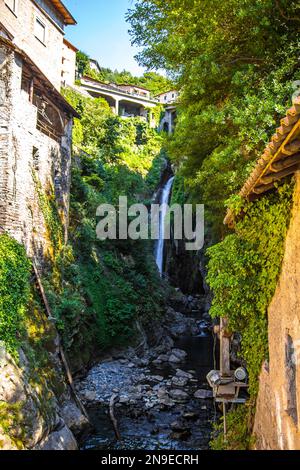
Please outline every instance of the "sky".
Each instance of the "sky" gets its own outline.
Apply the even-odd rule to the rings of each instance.
[[[129,26],[125,20],[125,13],[133,4],[133,0],[63,0],[64,3],[76,19],[78,24],[75,26],[66,26],[66,38],[78,48],[86,53],[92,58],[98,60],[100,66],[111,68],[113,70],[117,69],[121,71],[124,69],[128,70],[135,75],[142,75],[145,70],[138,65],[134,58],[138,50],[130,45],[130,37],[128,32]]]

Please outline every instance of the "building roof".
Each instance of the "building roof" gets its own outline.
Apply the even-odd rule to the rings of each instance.
[[[74,25],[78,23],[76,21],[70,12],[63,3],[62,1],[58,0],[50,0],[50,2],[53,6],[62,16],[64,20],[64,24],[67,25]]]
[[[166,91],[155,96],[158,97],[163,96],[167,94],[172,92],[177,93],[178,93],[178,90],[173,89]]]
[[[286,113],[286,117],[281,120],[281,125],[276,131],[257,163],[250,176],[245,183],[239,194],[242,198],[251,201],[268,191],[274,188],[275,184],[283,180],[297,171],[300,167],[300,96],[294,100],[293,105]],[[234,216],[231,210],[228,210],[224,223],[230,226],[234,226]]]
[[[151,91],[147,88],[132,84],[123,83],[121,84],[116,85],[120,87],[123,86],[127,86],[139,89],[150,92]]]
[[[77,112],[66,100],[43,73],[35,64],[24,51],[20,49],[14,44],[10,41],[0,36],[0,45],[3,44],[12,49],[20,55],[24,61],[32,71],[33,75],[35,76],[42,86],[43,90],[56,105],[61,107],[67,113],[74,117],[80,118],[80,116]]]
[[[65,38],[64,37],[63,41],[66,46],[71,49],[76,53],[80,50],[69,41]]]

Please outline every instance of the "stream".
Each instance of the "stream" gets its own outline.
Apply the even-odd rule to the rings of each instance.
[[[207,373],[216,366],[215,359],[218,355],[207,310],[205,296],[197,295],[193,296],[183,295],[178,288],[174,299],[171,299],[162,323],[157,329],[157,344],[151,347],[146,344],[141,352],[130,347],[122,351],[114,351],[91,369],[85,379],[78,381],[75,386],[80,397],[87,409],[92,427],[91,431],[81,439],[80,446],[82,450],[160,450],[205,450],[209,448],[213,422],[218,418],[211,392],[206,380]],[[160,238],[155,251],[156,261],[160,274],[163,275],[164,255],[163,225],[166,214],[165,210],[160,219]],[[109,403],[112,395],[116,396],[115,412],[121,440],[117,440],[109,414]],[[169,202],[174,178],[169,178],[162,191],[160,204]]]

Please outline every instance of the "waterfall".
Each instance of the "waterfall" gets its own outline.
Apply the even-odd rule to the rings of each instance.
[[[164,235],[165,221],[167,213],[167,206],[166,206],[169,202],[171,192],[174,179],[172,176],[166,183],[162,191],[162,195],[160,200],[160,204],[162,207],[159,218],[159,238],[156,249],[156,263],[161,277],[163,273],[164,249]]]

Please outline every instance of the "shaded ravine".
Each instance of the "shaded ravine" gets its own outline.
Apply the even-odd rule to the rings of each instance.
[[[149,348],[138,354],[131,347],[125,351],[118,351],[91,370],[85,380],[77,383],[77,390],[88,410],[93,429],[91,433],[83,438],[81,444],[81,450],[99,450],[136,449],[155,450],[159,449],[172,450],[201,450],[208,449],[212,428],[212,422],[217,418],[210,390],[206,381],[206,375],[214,366],[215,355],[213,338],[209,316],[205,310],[206,298],[200,295],[194,296],[182,295],[178,289],[176,301],[168,307],[163,323],[157,333],[157,346]],[[167,212],[164,207],[160,219],[160,238],[155,251],[156,264],[162,277],[164,267],[164,222]],[[107,408],[112,395],[118,396],[115,412],[122,441],[117,441]],[[171,177],[162,189],[160,204],[169,203],[174,177]]]
[[[204,378],[213,365],[213,338],[208,324],[203,318],[200,311],[194,314],[194,318],[169,310],[170,329],[166,324],[165,334],[170,333],[174,339],[169,348],[160,347],[149,349],[142,358],[136,356],[132,350],[118,353],[93,369],[84,383],[80,384],[78,391],[87,406],[93,428],[92,433],[83,440],[81,446],[82,450],[127,449],[140,449],[201,450],[208,449],[215,412],[210,390]],[[115,392],[119,397],[115,412],[122,440],[117,442],[108,413],[109,398]],[[174,352],[185,357],[173,363],[172,356]],[[179,317],[179,321],[175,322],[175,317]],[[184,319],[188,319],[188,327]]]

